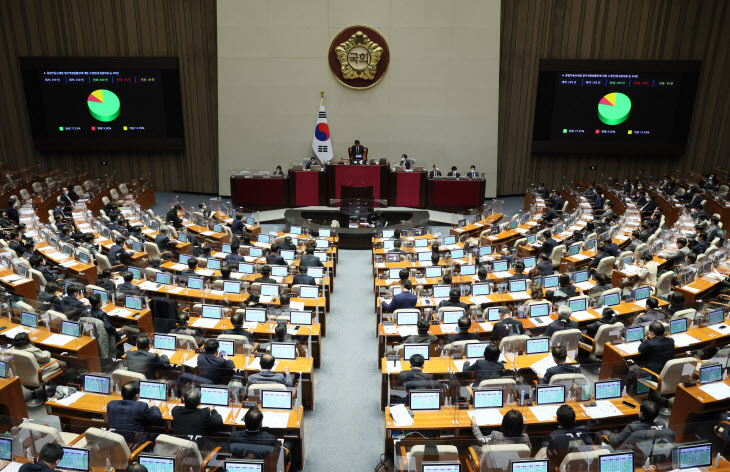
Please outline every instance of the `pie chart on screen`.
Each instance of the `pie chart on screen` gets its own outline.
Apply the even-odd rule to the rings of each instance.
[[[105,89],[99,89],[92,92],[87,99],[87,103],[90,113],[97,121],[108,122],[112,121],[118,117],[120,112],[120,101],[117,95],[110,91]]]
[[[627,95],[614,92],[616,93],[610,93],[602,97],[598,105],[598,116],[601,122],[607,125],[617,125],[623,123],[629,116],[631,108],[631,101]]]

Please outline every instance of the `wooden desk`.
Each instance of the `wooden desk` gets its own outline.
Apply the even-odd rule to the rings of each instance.
[[[47,242],[36,242],[36,251],[55,267],[65,273],[77,278],[85,280],[87,284],[96,284],[98,276],[97,267],[92,264],[84,264],[77,262],[72,266],[68,267],[63,266],[62,264],[73,259],[52,248]]]
[[[459,237],[467,233],[470,237],[483,231],[492,225],[496,223],[502,218],[503,214],[498,213],[494,213],[489,216],[477,222],[469,224],[465,226],[450,229],[450,234]]]
[[[7,415],[9,415],[10,425],[17,426],[22,423],[24,419],[29,418],[19,376],[9,379],[0,379],[0,406],[7,408]],[[7,425],[1,425],[0,432],[5,433],[10,429],[3,427]]]
[[[102,310],[107,313],[112,323],[113,324],[118,327],[123,327],[131,322],[131,323],[136,324],[140,331],[150,335],[154,333],[154,323],[151,311],[147,308],[137,312],[133,310],[126,309],[128,316],[122,316],[109,314],[116,309],[121,308],[111,303],[102,306]]]
[[[0,272],[0,284],[7,290],[28,300],[37,300],[37,294],[34,280],[22,278],[11,282],[6,282],[1,278],[14,275],[14,271],[11,269],[2,269]]]
[[[681,383],[677,388],[668,427],[674,431],[680,441],[687,434],[692,430],[692,423],[700,421],[700,416],[712,412],[717,412],[730,409],[730,398],[717,400],[712,397],[701,389],[700,386],[686,387]],[[730,386],[730,379],[724,379],[723,383]]]
[[[73,339],[63,346],[59,346],[45,343],[45,340],[50,337],[53,333],[46,328],[39,327],[30,331],[29,336],[32,342],[39,347],[50,352],[53,358],[63,361],[70,365],[79,366],[85,368],[91,372],[101,372],[101,368],[98,345],[95,339],[88,336],[83,336]],[[0,328],[4,328],[0,333],[1,336],[10,329],[20,326],[7,318],[0,318]]]

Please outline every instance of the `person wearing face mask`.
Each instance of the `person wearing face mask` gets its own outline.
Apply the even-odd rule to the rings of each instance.
[[[436,176],[442,176],[442,174],[439,169],[438,164],[434,164],[433,166],[433,170],[429,172],[429,178],[432,179]]]
[[[203,214],[205,218],[209,218],[210,216],[210,212],[211,211],[207,210],[206,204],[204,202],[200,202],[198,206],[199,206],[199,212]]]
[[[18,203],[16,198],[10,198],[8,202],[7,216],[9,220],[13,222],[15,225],[19,225],[19,213],[16,207]]]
[[[65,207],[64,210],[65,213],[68,214],[72,211],[73,206],[73,202],[69,194],[69,189],[65,186],[62,193],[59,198],[61,204]]]
[[[409,170],[411,169],[411,165],[406,154],[402,154],[401,158],[400,167],[401,165],[404,169]]]
[[[467,177],[470,178],[477,178],[478,176],[475,165],[471,165],[470,170],[467,174]]]

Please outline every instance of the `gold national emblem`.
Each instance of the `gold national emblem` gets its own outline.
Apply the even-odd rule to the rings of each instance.
[[[341,70],[343,78],[348,79],[358,79],[371,80],[375,79],[378,65],[383,53],[383,48],[371,40],[362,31],[358,31],[346,41],[338,46],[335,51],[341,66]]]

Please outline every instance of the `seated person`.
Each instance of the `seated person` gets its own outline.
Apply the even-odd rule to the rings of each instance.
[[[520,444],[526,444],[531,450],[531,445],[529,437],[525,432],[524,418],[522,414],[519,410],[513,409],[504,414],[500,430],[494,430],[488,436],[484,436],[474,417],[470,417],[472,424],[472,432],[481,445],[495,445]],[[481,459],[482,453],[481,446],[474,447],[477,454]]]
[[[578,329],[579,325],[578,322],[570,320],[571,315],[572,313],[571,309],[566,304],[558,308],[558,320],[554,321],[547,326],[544,336],[550,337],[556,332],[569,329]]]
[[[115,344],[121,340],[123,331],[122,328],[116,328],[111,322],[108,315],[101,309],[102,303],[101,295],[92,293],[88,298],[89,303],[91,308],[88,311],[90,316],[103,322],[105,330],[106,331],[110,342],[114,342]]]
[[[292,281],[293,285],[308,285],[315,286],[317,285],[316,280],[314,277],[307,275],[308,266],[300,263],[298,270],[298,274],[294,276]]]
[[[490,344],[485,347],[484,354],[484,360],[478,360],[473,364],[468,360],[464,363],[463,372],[476,372],[476,378],[472,385],[476,389],[483,380],[496,379],[501,378],[505,373],[504,365],[499,361],[500,351],[497,346]]]
[[[59,285],[55,282],[48,282],[45,286],[43,291],[38,293],[38,303],[46,303],[51,305],[50,309],[57,311],[63,311],[62,305],[62,301],[59,297],[61,294]]]
[[[550,255],[547,253],[542,253],[537,264],[535,266],[532,271],[533,276],[547,276],[553,274],[553,264],[549,261]]]
[[[155,406],[153,401],[145,402],[139,402],[139,384],[135,382],[129,382],[121,388],[122,400],[112,400],[107,405],[108,428],[123,436],[128,443],[142,443],[148,439],[146,429],[150,426],[163,426],[163,420],[159,408]]]
[[[525,269],[525,267],[524,262],[520,261],[519,261],[515,263],[514,268],[514,275],[510,276],[507,280],[516,280],[527,279],[529,278],[529,274],[527,274],[523,273]]]
[[[673,291],[669,297],[669,305],[666,309],[667,313],[671,316],[680,311],[687,309],[685,305],[685,297],[683,293],[679,291]]]
[[[649,326],[646,338],[642,340],[637,351],[641,354],[639,361],[645,361],[645,367],[653,372],[660,374],[666,363],[674,357],[675,344],[674,339],[667,337],[664,325],[658,321],[653,321]]]
[[[647,326],[654,321],[664,321],[666,318],[666,314],[658,309],[659,305],[659,302],[657,298],[652,297],[647,299],[645,303],[647,311],[639,314],[635,319],[632,326]]]
[[[232,270],[230,265],[226,264],[223,264],[220,269],[221,275],[212,279],[215,281],[237,281],[237,279],[232,278],[231,275]]]
[[[290,369],[286,366],[283,367],[283,373],[275,372],[271,371],[274,367],[276,360],[269,352],[260,357],[260,365],[261,369],[258,373],[250,375],[247,380],[246,388],[254,384],[280,383],[288,387],[293,387],[293,379],[290,373]]]
[[[87,250],[88,250],[92,257],[99,253],[99,247],[95,243],[95,235],[92,233],[84,233],[84,242],[82,243],[82,247]]]
[[[456,341],[477,340],[479,339],[479,333],[469,333],[469,329],[471,328],[471,319],[467,316],[462,316],[458,321],[458,327],[459,331],[458,333],[449,335],[447,339],[447,343],[452,343]]]
[[[253,340],[252,333],[251,333],[243,328],[244,316],[241,312],[234,312],[230,317],[230,321],[233,327],[234,328],[229,328],[224,331],[224,334],[228,334],[241,336],[245,336],[247,340],[248,344],[252,344]]]
[[[426,343],[430,344],[439,341],[436,335],[429,334],[430,324],[427,320],[419,320],[417,323],[418,334],[410,336],[405,340],[405,343]]]
[[[512,312],[509,307],[501,306],[499,309],[499,313],[501,320],[493,325],[493,340],[498,343],[505,337],[507,336],[524,334],[525,330],[524,325],[518,320],[512,318]]]
[[[247,411],[244,416],[245,430],[236,429],[230,436],[228,446],[228,450],[236,457],[242,458],[247,457],[253,457],[262,459],[270,454],[275,450],[278,440],[276,436],[268,432],[261,430],[264,416],[258,407],[253,407]]]
[[[198,330],[189,326],[189,315],[183,312],[179,312],[177,316],[176,321],[176,327],[170,330],[170,334],[177,334],[181,335],[190,336],[194,338],[196,343],[195,349],[202,344],[205,340]]]
[[[410,370],[403,370],[398,374],[397,387],[403,387],[407,382],[418,381],[431,381],[434,377],[430,374],[423,373],[423,368],[425,361],[424,357],[419,354],[415,354],[410,357]]]
[[[460,300],[461,296],[460,290],[456,288],[452,288],[449,293],[449,298],[440,302],[437,308],[448,307],[455,307],[462,308],[468,313],[469,309],[468,305]]]
[[[614,288],[609,278],[606,274],[602,273],[596,273],[594,277],[596,284],[589,290],[589,295],[593,300],[597,300],[601,295],[605,291]]]
[[[42,447],[40,451],[37,463],[27,462],[19,466],[18,471],[21,472],[45,472],[57,469],[58,464],[64,456],[64,450],[62,444],[52,443],[45,443]]]
[[[40,255],[34,255],[29,258],[29,262],[32,268],[40,272],[48,283],[56,280],[60,277],[57,272],[47,266],[46,261],[44,257]]]
[[[197,387],[193,386],[183,393],[183,397],[184,405],[179,405],[174,407],[171,412],[173,420],[173,435],[184,438],[191,437],[200,445],[204,442],[204,439],[217,434],[223,427],[223,419],[219,413],[213,408],[207,407],[200,407],[201,397],[201,390]]]
[[[284,293],[279,297],[280,306],[275,308],[271,306],[268,306],[267,317],[269,320],[274,321],[280,317],[285,317],[288,321],[290,318],[290,313],[293,309],[290,307],[291,299],[291,294]]]
[[[198,267],[198,261],[194,256],[187,261],[188,267],[188,269],[186,269],[181,272],[181,276],[189,277],[190,276],[195,276],[197,275],[196,270]]]
[[[528,306],[535,303],[543,303],[548,301],[544,296],[543,289],[537,285],[535,284],[530,286],[530,296],[531,298],[526,301],[523,305]]]
[[[271,277],[271,270],[272,272],[271,266],[267,264],[261,267],[261,277],[254,279],[252,282],[257,283],[278,284],[277,280]]]
[[[83,288],[78,284],[72,283],[66,287],[66,295],[61,300],[61,306],[64,314],[71,320],[75,320],[80,317],[87,316],[89,306],[81,301]]]
[[[150,351],[152,342],[149,336],[145,334],[141,334],[137,337],[136,344],[137,350],[131,350],[126,353],[127,367],[130,371],[144,374],[147,379],[156,379],[156,368],[168,369],[170,366],[168,355],[159,355]]]
[[[488,272],[485,266],[479,266],[477,273],[478,281],[481,282],[486,282],[488,277]]]
[[[271,245],[270,253],[266,257],[266,263],[270,265],[287,265],[286,261],[280,254],[280,249],[278,244],[275,243]]]
[[[316,256],[314,254],[316,246],[308,245],[305,250],[305,255],[301,256],[300,265],[305,265],[308,267],[324,267],[323,262]]]
[[[559,450],[567,451],[572,441],[580,441],[585,445],[591,445],[593,442],[589,428],[585,425],[576,425],[576,417],[575,412],[571,406],[564,404],[558,408],[556,416],[559,425],[558,429],[549,434],[548,440],[542,443],[542,446],[552,451]]]
[[[406,280],[403,284],[403,290],[398,294],[394,296],[390,303],[382,300],[381,305],[384,313],[391,313],[398,309],[415,308],[417,304],[417,296],[411,292],[412,286],[410,280]]]
[[[639,413],[639,421],[634,421],[623,428],[621,432],[608,434],[607,439],[614,449],[620,448],[626,440],[630,437],[632,433],[639,431],[644,431],[652,429],[662,429],[667,426],[661,421],[656,419],[659,413],[659,409],[657,405],[649,400],[646,400],[641,403]]]
[[[134,276],[131,271],[125,270],[127,271],[122,272],[122,278],[125,281],[117,286],[117,291],[121,296],[130,295],[139,295],[142,293],[138,286],[137,286],[131,282],[134,280]]]
[[[282,342],[294,344],[296,345],[297,353],[297,357],[306,357],[306,350],[304,346],[300,344],[298,340],[292,338],[288,332],[288,328],[287,324],[283,323],[278,323],[274,329],[274,333],[269,341],[274,342]]]
[[[592,338],[595,338],[599,328],[604,325],[616,324],[619,320],[616,316],[616,311],[609,307],[607,307],[602,310],[601,316],[602,317],[590,324],[586,327],[586,335]]]
[[[560,374],[576,374],[581,372],[580,367],[576,364],[567,364],[567,350],[565,346],[561,345],[554,345],[551,349],[552,358],[556,365],[547,369],[544,375],[538,374],[539,384],[544,385],[548,385],[552,376]]]
[[[115,244],[110,247],[108,254],[108,259],[112,267],[122,264],[126,264],[131,259],[134,254],[133,252],[129,252],[124,249],[125,242],[123,237],[119,236],[115,239]]]
[[[235,370],[233,360],[221,358],[219,351],[219,342],[215,339],[206,339],[204,346],[204,353],[199,355],[197,359],[198,371],[198,375],[209,380],[214,384],[221,384],[224,378],[231,376]]]
[[[231,245],[231,253],[226,255],[224,261],[228,263],[234,263],[245,262],[245,257],[240,253],[241,249],[240,247],[240,243],[234,242]]]
[[[279,243],[278,242],[279,248],[279,249],[288,250],[296,250],[296,245],[293,244],[293,241],[291,236],[285,236],[284,241]]]
[[[39,366],[43,366],[51,361],[51,353],[40,349],[32,344],[29,336],[27,332],[17,333],[12,341],[12,347],[8,349],[8,353],[11,354],[15,351],[22,351],[34,356]]]

